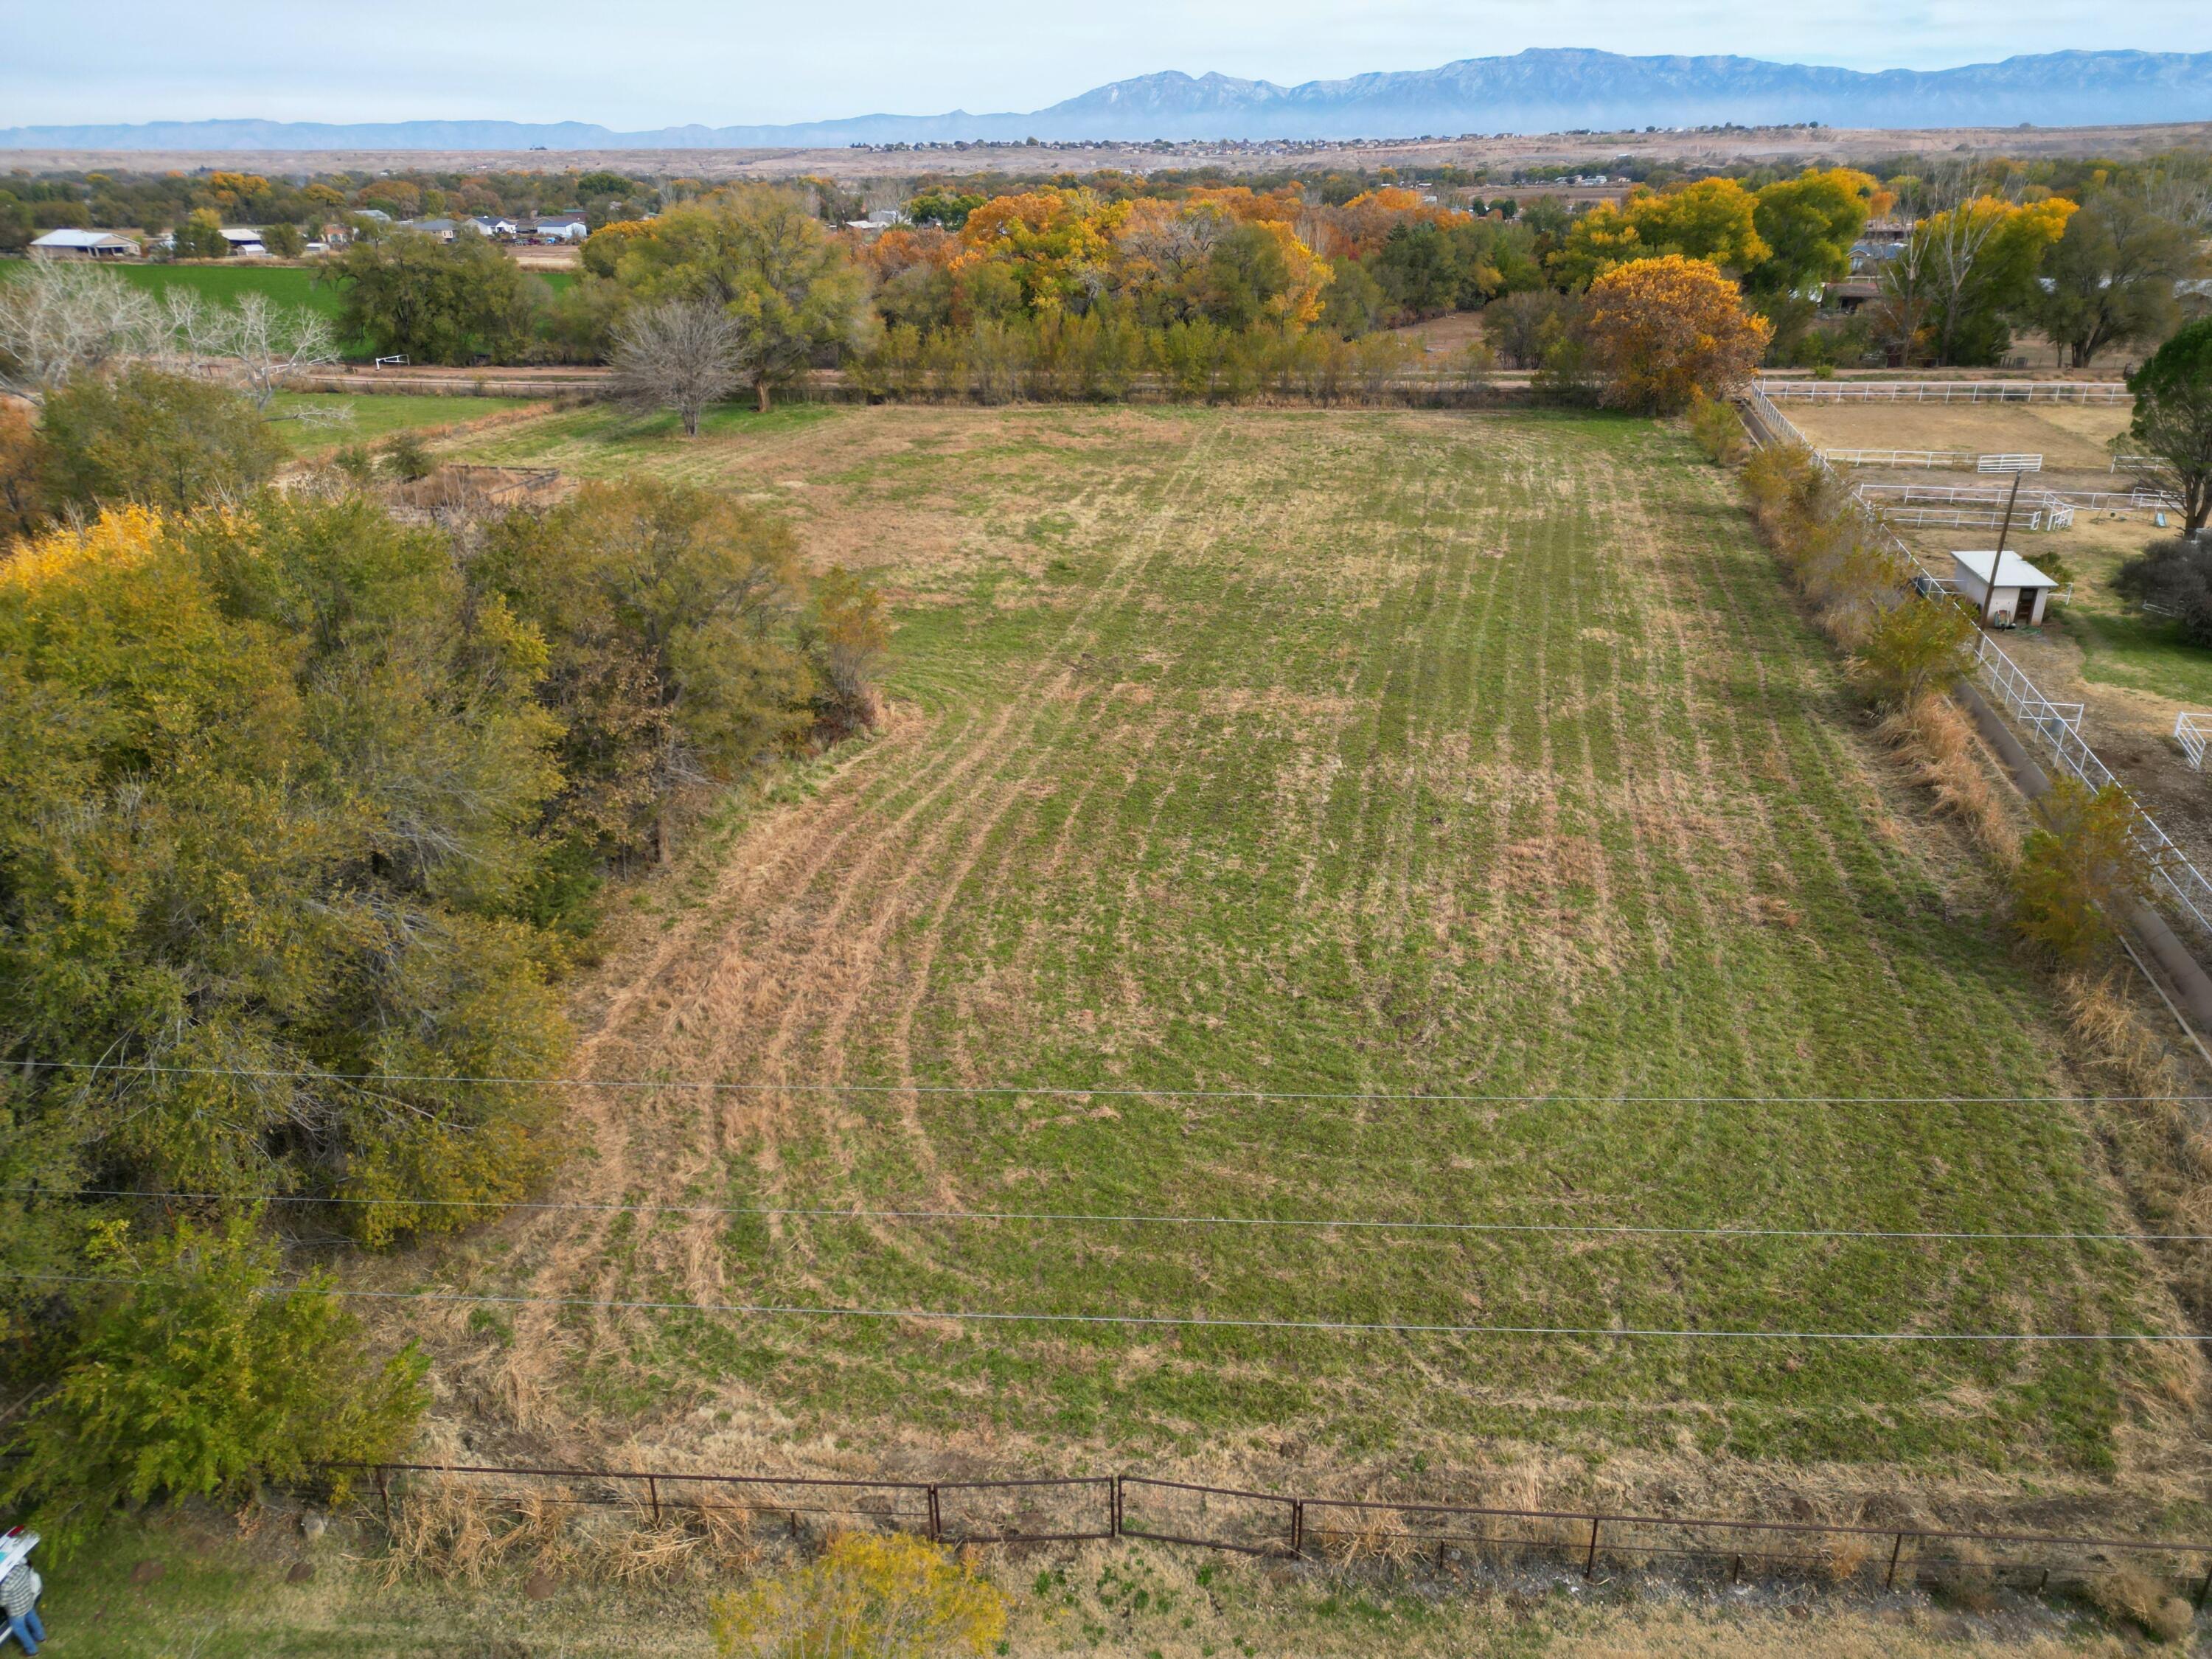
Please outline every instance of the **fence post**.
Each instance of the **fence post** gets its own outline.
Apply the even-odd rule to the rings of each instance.
[[[1111,1535],[1117,1539],[1122,1536],[1125,1514],[1125,1499],[1122,1474],[1117,1474],[1112,1477],[1109,1491],[1110,1528]]]
[[[1294,1559],[1302,1558],[1304,1528],[1304,1500],[1293,1498],[1291,1506],[1291,1529],[1290,1553]]]
[[[2194,1601],[2196,1609],[2200,1612],[2204,1608],[2208,1596],[2212,1595],[2212,1568],[2208,1568],[2207,1575],[2200,1585]]]
[[[1899,1532],[1894,1540],[1885,1580],[1885,1589],[1893,1589],[1894,1578],[1905,1534]]]
[[[933,1483],[927,1489],[928,1535],[933,1542],[940,1541],[942,1531],[939,1487]]]
[[[647,1479],[653,1519],[656,1525],[660,1522],[661,1516],[660,1504],[658,1494],[656,1477],[647,1474]]]
[[[386,1469],[380,1464],[375,1470],[375,1479],[380,1495],[384,1521],[389,1531],[392,1523],[391,1510]]]
[[[1583,1576],[1588,1580],[1593,1577],[1595,1555],[1597,1551],[1600,1527],[1601,1523],[1600,1518],[1594,1516]]]

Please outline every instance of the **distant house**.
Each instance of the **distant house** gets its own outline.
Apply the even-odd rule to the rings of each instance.
[[[1904,251],[1904,244],[1895,242],[1863,240],[1852,246],[1850,252],[1850,270],[1853,275],[1876,274],[1891,260],[1899,256]]]
[[[31,242],[28,249],[33,257],[49,259],[88,259],[95,261],[132,258],[140,256],[141,247],[137,242],[110,232],[77,228],[62,228],[46,233]]]
[[[519,234],[517,222],[511,219],[495,216],[476,216],[468,222],[476,230],[488,237],[512,239]]]
[[[454,240],[458,230],[465,222],[458,222],[449,217],[434,216],[416,218],[404,222],[404,228],[433,236],[441,242],[450,243]]]
[[[219,233],[225,241],[227,254],[231,257],[266,257],[268,251],[260,231],[251,228],[222,228]]]
[[[558,241],[571,242],[583,240],[589,234],[588,222],[581,213],[568,213],[544,216],[529,222],[525,233],[541,242]]]
[[[1873,278],[1852,278],[1823,284],[1821,294],[1822,302],[1849,314],[1880,295],[1881,283]]]
[[[2061,584],[2011,551],[1954,551],[1954,578],[1959,592],[1978,607],[1983,623],[1998,626],[2037,625],[2043,622],[2049,593]]]
[[[885,229],[910,223],[903,210],[894,207],[873,209],[865,218],[844,222],[844,228],[867,234],[878,234]]]

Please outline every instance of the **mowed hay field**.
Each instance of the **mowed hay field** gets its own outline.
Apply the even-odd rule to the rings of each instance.
[[[1541,1230],[1614,1225],[2048,1233],[2125,1230],[2069,1095],[2083,1091],[2039,982],[2015,964],[1975,866],[1881,756],[1716,471],[1652,423],[1571,415],[1029,409],[999,411],[801,407],[720,419],[692,444],[587,409],[461,440],[461,458],[709,481],[789,514],[812,558],[868,567],[896,606],[887,726],[747,813],[641,903],[582,1006],[579,1072],[626,1085],[565,1091],[579,1154],[551,1198],[613,1208],[535,1211],[391,1269],[392,1283],[495,1296],[825,1308],[1589,1329],[1957,1333],[2175,1328],[2132,1244],[1664,1237]],[[1095,1456],[1454,1460],[1480,1435],[1562,1449],[2096,1470],[2110,1466],[2179,1356],[2109,1346],[1671,1340],[817,1316],[529,1304],[417,1308],[456,1399],[568,1444],[621,1444],[630,1459],[774,1442],[1079,1463]],[[1097,1217],[1514,1223],[1529,1232],[1218,1224]]]

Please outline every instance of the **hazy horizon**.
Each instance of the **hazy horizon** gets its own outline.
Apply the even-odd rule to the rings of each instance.
[[[1170,70],[1295,84],[1555,46],[1635,54],[1730,55],[1856,70],[1941,69],[2063,50],[2212,51],[2212,7],[2144,0],[2114,27],[2087,5],[1940,1],[1850,11],[1726,0],[1666,10],[1615,0],[1514,0],[1480,6],[1448,0],[1390,0],[1352,9],[1302,0],[1224,0],[1200,8],[1133,0],[1106,15],[1048,15],[1000,0],[937,9],[851,0],[832,27],[791,9],[690,0],[642,0],[611,28],[605,10],[565,0],[491,0],[467,9],[406,0],[341,15],[258,0],[213,0],[190,9],[140,0],[84,0],[70,8],[8,0],[0,13],[17,46],[0,70],[0,127],[245,118],[343,123],[441,119],[590,122],[623,131],[827,120],[872,114],[1023,112],[1043,107],[1107,82]]]

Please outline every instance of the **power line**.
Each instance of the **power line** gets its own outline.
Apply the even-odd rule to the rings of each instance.
[[[508,1200],[315,1194],[246,1194],[84,1188],[52,1189],[0,1185],[0,1192],[171,1201],[485,1208],[504,1211],[733,1216],[766,1218],[979,1222],[1032,1224],[1424,1231],[1449,1233],[1788,1239],[1815,1241],[2170,1243],[2212,1242],[2212,1234],[1693,1227],[1600,1223],[1465,1222],[1381,1218],[1252,1217],[1135,1212],[1037,1212],[729,1206],[557,1200]]]
[[[581,1087],[647,1091],[696,1091],[734,1093],[1231,1100],[1425,1104],[1463,1104],[1854,1105],[1970,1105],[2212,1103],[2212,1095],[1698,1095],[1547,1092],[1495,1093],[1290,1091],[1256,1087],[1226,1089],[1153,1088],[1100,1085],[760,1083],[708,1079],[483,1076],[382,1073],[348,1073],[307,1068],[178,1066],[118,1062],[15,1061],[16,1068],[127,1076],[193,1076],[343,1083]]]
[[[1753,1340],[1928,1343],[2193,1343],[2212,1340],[2197,1334],[2131,1333],[1983,1333],[1727,1330],[1486,1325],[1131,1315],[699,1303],[677,1301],[322,1288],[313,1293],[358,1299],[512,1306],[545,1306],[617,1311],[722,1313],[763,1317],[828,1318],[1295,1331],[1341,1334],[1413,1334],[1616,1340]],[[0,1277],[25,1281],[150,1286],[156,1280],[9,1273]],[[266,1294],[295,1295],[301,1287],[270,1286]]]

